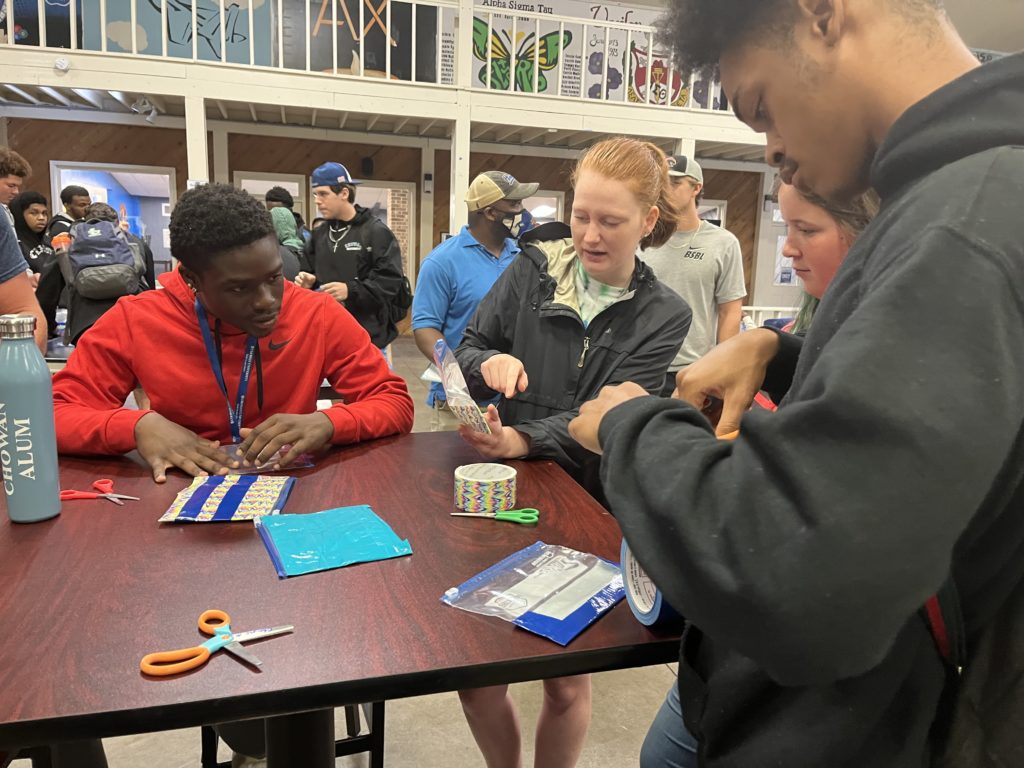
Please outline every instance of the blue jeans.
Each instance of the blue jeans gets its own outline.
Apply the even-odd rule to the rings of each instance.
[[[677,683],[674,681],[646,736],[641,750],[640,761],[641,768],[698,768],[697,740],[688,732],[683,722]]]

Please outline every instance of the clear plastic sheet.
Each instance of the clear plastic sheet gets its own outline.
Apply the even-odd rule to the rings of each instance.
[[[453,353],[444,340],[440,338],[434,346],[434,361],[440,373],[448,407],[463,425],[483,434],[490,434],[490,430],[477,404],[470,395],[463,373]]]
[[[552,640],[564,646],[625,596],[620,568],[598,557],[558,545],[537,542],[517,552],[458,586],[449,589],[441,599],[444,603],[466,611],[497,617]]]

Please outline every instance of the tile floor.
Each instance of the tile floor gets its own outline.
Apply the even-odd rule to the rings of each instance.
[[[582,768],[600,768],[636,765],[644,735],[675,675],[674,665],[659,665],[651,667],[602,673],[594,676],[593,717],[584,750],[578,764]],[[456,693],[395,700],[387,704],[385,734],[385,759],[388,766],[415,766],[419,768],[474,768],[484,765],[464,719]],[[194,728],[107,739],[105,743],[110,768],[199,768],[200,729]],[[418,378],[428,364],[409,337],[401,337],[392,347],[394,368],[405,378],[416,404],[415,431],[429,431],[432,414],[424,403],[428,386]],[[513,685],[513,694],[520,709],[524,730],[524,766],[533,763],[532,733],[541,702],[541,683]],[[368,765],[368,756],[361,755],[338,759],[338,766],[357,768]],[[344,721],[339,709],[335,733],[344,734]],[[14,761],[12,768],[29,768],[29,761]],[[221,759],[228,759],[230,753],[221,745]]]

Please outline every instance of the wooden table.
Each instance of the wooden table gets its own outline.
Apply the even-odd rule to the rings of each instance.
[[[252,524],[161,524],[156,521],[187,480],[174,474],[165,486],[155,485],[145,469],[125,459],[61,459],[62,488],[86,489],[100,476],[115,479],[115,491],[142,497],[119,508],[106,500],[66,501],[61,516],[43,523],[16,525],[0,514],[0,747],[88,737],[102,737],[277,715],[275,722],[301,723],[302,714],[348,704],[673,661],[677,656],[678,637],[653,633],[635,621],[624,601],[565,648],[498,619],[462,612],[439,602],[445,590],[539,539],[618,560],[620,533],[615,521],[553,462],[511,462],[518,469],[519,505],[542,509],[541,523],[535,527],[451,517],[454,467],[481,460],[455,433],[424,433],[334,450],[315,469],[301,471],[285,512],[300,513],[366,502],[414,547],[414,555],[280,581]],[[198,643],[197,616],[208,607],[227,610],[237,631],[290,622],[296,632],[250,645],[265,664],[259,673],[221,651],[199,670],[166,679],[151,679],[139,672],[139,659],[148,652]]]

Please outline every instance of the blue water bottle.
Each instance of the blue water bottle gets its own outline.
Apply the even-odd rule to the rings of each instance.
[[[58,468],[50,372],[34,340],[36,318],[31,315],[8,315],[0,315],[0,462],[8,515],[13,522],[24,523],[42,521],[60,514]]]

